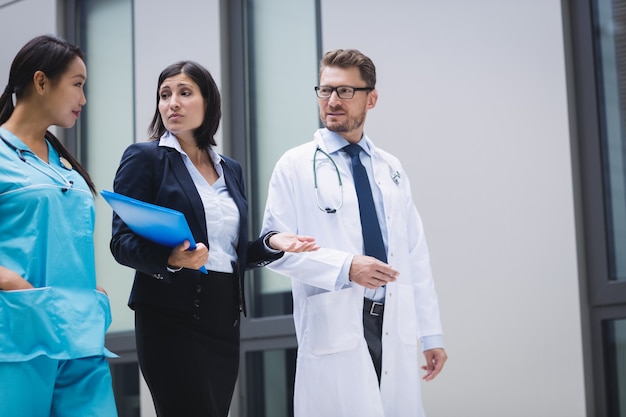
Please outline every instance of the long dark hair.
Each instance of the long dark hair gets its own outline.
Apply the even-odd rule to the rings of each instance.
[[[197,147],[201,149],[216,145],[214,137],[218,129],[221,117],[221,96],[218,87],[209,71],[199,64],[193,61],[180,61],[165,68],[161,73],[158,80],[156,95],[156,109],[150,126],[148,132],[150,139],[155,140],[159,139],[166,131],[158,106],[160,101],[159,90],[163,82],[168,78],[182,73],[188,76],[197,84],[206,103],[206,108],[202,124],[194,132]]]
[[[18,101],[30,93],[35,72],[41,71],[54,83],[64,74],[73,60],[78,57],[84,61],[84,55],[78,47],[60,38],[49,35],[42,35],[32,39],[22,47],[13,60],[10,71],[8,83],[0,98],[0,125],[5,123],[13,113],[14,107],[11,94],[15,94]],[[59,155],[67,159],[80,175],[84,178],[93,194],[96,194],[95,186],[87,172],[78,161],[62,144],[56,136],[47,130],[45,136]]]

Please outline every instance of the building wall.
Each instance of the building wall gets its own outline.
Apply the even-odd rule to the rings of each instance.
[[[399,156],[410,176],[416,203],[425,223],[440,300],[449,361],[438,379],[422,386],[428,417],[466,416],[471,417],[576,417],[585,415],[584,389],[571,162],[560,0],[405,1],[347,0],[338,1],[321,0],[322,49],[357,48],[373,58],[378,70],[379,102],[369,114],[365,132],[380,146]],[[134,0],[135,93],[135,137],[123,141],[142,140],[154,108],[154,93],[158,73],[167,65],[181,58],[195,59],[210,69],[219,84],[222,80],[220,38],[219,1],[180,0],[174,8],[163,0]],[[56,31],[56,0],[24,0],[0,9],[0,83],[6,83],[10,61],[21,45],[36,33]],[[115,323],[110,331],[132,330],[132,316],[125,304],[132,275],[127,269],[115,267],[108,251],[98,249],[99,275],[111,292]],[[111,212],[98,205],[98,215],[108,221]],[[112,177],[119,158],[110,162]],[[126,143],[118,143],[120,157]],[[189,10],[182,20],[177,14]]]
[[[58,29],[58,9],[55,1],[49,0],[22,0],[14,3],[10,0],[0,0],[0,36],[2,40],[0,44],[0,83],[3,89],[6,84],[12,59],[21,47],[34,36],[47,33],[56,34]]]
[[[412,180],[415,200],[425,223],[441,305],[446,345],[450,359],[438,380],[423,385],[424,402],[430,417],[469,416],[517,416],[572,417],[585,415],[584,390],[570,144],[568,121],[561,8],[559,0],[504,1],[406,1],[345,0],[341,2],[322,1],[323,48],[356,47],[372,57],[378,68],[379,103],[369,114],[366,130],[376,143],[400,156]]]
[[[322,2],[323,49],[355,47],[372,57],[378,69],[379,102],[369,114],[365,132],[379,145],[399,155],[411,179],[416,203],[425,224],[441,304],[446,346],[450,358],[443,373],[435,381],[422,385],[425,404],[429,417],[469,416],[517,416],[572,417],[585,415],[584,388],[570,143],[568,122],[561,7],[559,0],[503,1],[407,1],[346,0]]]

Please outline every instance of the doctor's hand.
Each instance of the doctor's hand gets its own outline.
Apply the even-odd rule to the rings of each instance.
[[[349,276],[349,280],[362,286],[371,289],[375,289],[385,285],[390,282],[394,282],[399,274],[400,273],[387,264],[373,257],[360,255],[355,255],[350,266]]]
[[[16,272],[5,267],[0,266],[0,290],[11,290],[30,289],[34,288],[32,284],[23,278]]]
[[[272,249],[277,250],[296,253],[303,252],[315,251],[319,249],[319,247],[315,242],[314,237],[296,235],[292,233],[287,233],[281,232],[271,236],[269,240],[269,245]]]
[[[202,243],[198,243],[195,250],[191,251],[188,250],[190,244],[187,240],[175,247],[170,254],[167,262],[169,267],[180,268],[180,267],[197,270],[207,263],[209,255],[208,248]]]
[[[421,367],[427,373],[421,378],[425,381],[431,381],[439,374],[443,367],[447,359],[447,354],[443,348],[435,348],[428,350],[424,351],[424,355],[426,359],[426,365]]]

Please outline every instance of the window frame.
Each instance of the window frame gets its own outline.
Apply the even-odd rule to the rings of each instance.
[[[577,220],[583,341],[587,406],[587,414],[599,417],[610,417],[608,402],[610,390],[607,371],[608,356],[603,336],[603,322],[626,318],[626,282],[611,280],[607,226],[603,158],[602,160],[603,133],[597,59],[599,55],[596,42],[593,6],[596,0],[589,0],[574,2],[562,0],[564,34],[567,63],[568,89],[570,108],[572,154],[574,170],[576,222]]]
[[[249,201],[249,239],[255,238],[254,233],[260,231],[261,225],[256,222],[259,210],[254,203],[257,197],[253,184],[254,149],[252,145],[251,110],[247,92],[249,81],[247,71],[249,66],[247,58],[247,41],[250,29],[247,25],[246,0],[221,0],[222,20],[226,27],[223,39],[222,73],[224,74],[222,90],[224,113],[222,126],[225,137],[231,139],[225,142],[224,152],[230,155],[242,165]],[[292,349],[297,347],[294,322],[291,314],[255,317],[248,310],[248,315],[241,317],[240,371],[231,413],[233,417],[248,415],[247,411],[250,393],[245,390],[248,385],[248,369],[250,365],[246,363],[247,353],[269,350]],[[315,0],[317,33],[318,57],[321,57],[321,9],[320,0]],[[246,300],[251,300],[253,296],[250,284],[244,288]],[[255,279],[255,271],[247,271],[246,284]]]

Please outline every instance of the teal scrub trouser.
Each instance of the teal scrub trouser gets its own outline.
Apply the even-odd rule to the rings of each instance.
[[[0,362],[0,417],[117,417],[109,365],[105,358],[101,356],[66,360],[55,360],[43,355],[26,362]]]

